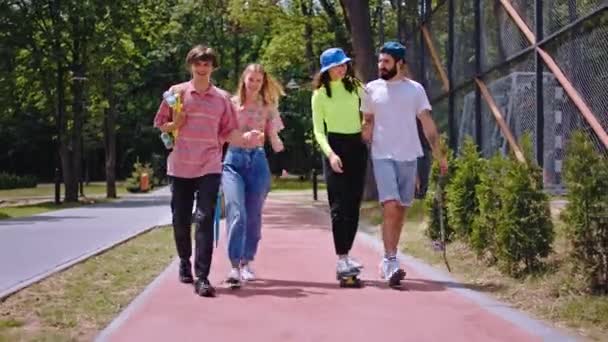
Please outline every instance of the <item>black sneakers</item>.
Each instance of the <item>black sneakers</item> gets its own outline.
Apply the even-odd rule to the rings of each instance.
[[[193,283],[194,280],[192,274],[192,269],[190,261],[182,259],[181,261],[180,259],[179,274],[179,278],[180,282],[190,284],[188,283]]]
[[[208,280],[199,278],[200,279],[197,279],[194,285],[194,292],[200,296],[205,297],[214,297],[215,295],[215,290]]]

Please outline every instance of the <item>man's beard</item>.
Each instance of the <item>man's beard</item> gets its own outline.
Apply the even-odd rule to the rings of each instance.
[[[381,69],[379,71],[380,77],[385,80],[389,80],[396,76],[397,72],[397,68],[396,66],[390,69],[391,70]]]

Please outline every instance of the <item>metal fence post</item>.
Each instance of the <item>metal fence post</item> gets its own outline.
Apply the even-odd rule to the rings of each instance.
[[[475,28],[474,32],[475,46],[475,77],[480,79],[481,71],[481,0],[475,0],[474,7],[474,14]],[[479,87],[475,87],[475,140],[479,150],[482,151],[482,139],[481,108],[481,95]]]
[[[452,151],[456,151],[457,146],[456,125],[454,114],[455,114],[455,110],[454,106],[455,102],[453,87],[454,89],[453,80],[453,67],[454,45],[454,16],[455,12],[454,7],[454,0],[448,0],[448,46],[447,51],[448,55],[447,57],[448,79],[449,86],[448,103],[448,136],[449,146]]]
[[[421,27],[425,23],[427,15],[426,14],[426,0],[421,0],[421,10],[419,18],[419,41],[420,47],[419,51],[420,57],[420,69],[419,67],[420,73],[419,81],[426,89],[427,85],[426,79],[425,60],[425,45],[423,33]]]
[[[544,99],[543,70],[543,62],[539,54],[535,50],[536,81],[536,108],[537,112],[536,123],[536,152],[537,162],[540,167],[543,168],[544,162]],[[536,34],[536,42],[543,40],[543,13],[542,0],[535,0]]]
[[[312,169],[312,174],[313,192],[313,198],[316,202],[318,199],[318,187],[317,172],[316,167]]]

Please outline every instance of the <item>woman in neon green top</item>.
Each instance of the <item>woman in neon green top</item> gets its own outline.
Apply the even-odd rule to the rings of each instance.
[[[357,231],[359,219],[359,210],[362,196],[368,152],[361,136],[362,122],[359,110],[362,92],[361,82],[354,77],[349,59],[340,48],[332,48],[323,52],[320,58],[321,69],[314,82],[314,91],[311,99],[314,131],[315,138],[324,154],[324,166],[329,202],[331,210],[332,228],[335,251],[338,257],[337,268],[337,275],[356,275],[363,266],[349,256]]]

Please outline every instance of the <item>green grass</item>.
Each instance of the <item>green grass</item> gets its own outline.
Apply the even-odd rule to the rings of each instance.
[[[4,207],[0,207],[0,220],[3,219],[25,217],[43,213],[51,211],[72,208],[79,207],[84,205],[88,205],[96,203],[100,203],[110,201],[103,199],[97,199],[93,201],[73,203],[65,203],[58,205],[53,202],[46,202],[29,205],[16,206]]]
[[[568,299],[561,305],[557,309],[552,315],[558,317],[562,317],[575,323],[576,325],[581,326],[596,325],[604,329],[608,329],[608,297],[596,297],[581,296]]]
[[[54,190],[55,192],[54,184],[44,183],[46,184],[40,184],[34,188],[24,188],[4,190],[0,190],[0,199],[4,200],[19,199],[21,198],[54,197]],[[94,182],[87,185],[85,183],[84,192],[85,196],[100,195],[104,195],[106,192],[106,186],[104,182]],[[118,195],[127,193],[125,186],[122,182],[117,182],[117,193]],[[62,197],[64,193],[64,187],[62,183],[61,190]]]
[[[17,320],[12,319],[9,319],[5,320],[0,320],[0,330],[2,329],[15,328],[22,327],[25,323],[25,322]]]
[[[452,271],[451,275],[470,288],[482,291],[542,319],[552,322],[557,326],[569,328],[578,333],[580,337],[598,341],[608,341],[608,296],[595,296],[584,293],[579,279],[572,276],[572,266],[568,257],[570,246],[566,237],[564,224],[554,216],[556,238],[553,246],[555,251],[546,261],[547,266],[545,272],[522,279],[516,279],[503,275],[496,267],[487,265],[462,241],[455,241],[447,246],[447,257]],[[433,250],[430,242],[425,233],[426,225],[423,202],[417,201],[410,210],[402,233],[401,250],[405,253],[418,258],[437,268],[447,271],[441,254]],[[362,214],[365,220],[375,226],[382,222],[381,211],[378,205],[370,202],[362,205]],[[380,235],[380,230],[376,227],[369,233]]]
[[[273,178],[271,185],[271,191],[294,190],[305,190],[312,189],[313,185],[311,180],[287,179],[279,179]],[[326,187],[325,183],[322,183],[318,177],[319,184],[318,182],[318,189],[325,189]]]
[[[7,298],[0,306],[0,341],[90,341],[148,285],[170,262],[175,255],[172,231],[169,227],[155,229],[60,273],[52,276]]]

